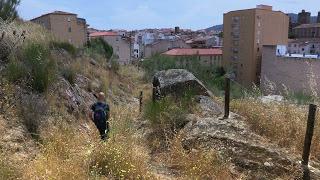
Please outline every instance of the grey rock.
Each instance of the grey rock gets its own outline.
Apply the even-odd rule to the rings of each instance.
[[[196,94],[194,95],[212,96],[212,94],[193,74],[188,71],[184,69],[169,69],[171,70],[161,71],[159,72],[154,75],[154,80],[153,85],[158,84],[156,85],[160,87],[160,90],[161,96],[166,96],[170,94],[177,95],[175,96],[180,96],[186,93],[190,92]]]
[[[208,117],[217,116],[215,117],[219,116],[223,114],[223,110],[218,104],[213,101],[211,97],[205,96],[196,96],[195,99],[198,104],[199,102],[199,106],[202,111],[202,116]]]
[[[186,135],[182,142],[185,149],[192,151],[192,149],[216,149],[225,159],[229,159],[230,163],[235,167],[235,170],[241,173],[248,174],[248,179],[274,179],[285,176],[289,177],[293,174],[301,174],[301,170],[300,166],[297,162],[298,157],[288,153],[284,150],[269,142],[260,136],[251,131],[249,126],[245,122],[244,118],[231,112],[229,119],[221,119],[217,115],[201,117],[194,115],[188,115],[187,118],[189,122],[182,130],[182,133]],[[216,111],[221,114],[220,108],[217,108],[218,105],[210,99],[211,98],[199,100],[201,106],[201,100],[204,106],[201,113],[205,113],[209,114]]]

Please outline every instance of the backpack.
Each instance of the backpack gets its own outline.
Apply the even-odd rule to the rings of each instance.
[[[108,105],[107,105],[103,103],[96,103],[95,105],[93,118],[94,122],[98,128],[102,126],[105,126],[108,116]]]

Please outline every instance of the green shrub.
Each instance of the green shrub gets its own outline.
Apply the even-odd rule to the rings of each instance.
[[[76,84],[75,83],[76,75],[76,73],[74,69],[69,67],[66,67],[62,69],[61,72],[63,77],[72,85]]]
[[[26,65],[28,70],[31,77],[29,77],[31,81],[30,83],[32,88],[37,91],[40,92],[45,92],[54,79],[55,77],[55,63],[50,57],[49,49],[42,45],[43,44],[35,43],[30,43],[24,50],[24,51],[23,55],[26,61]]]
[[[115,59],[111,59],[111,70],[115,72],[118,72],[120,68],[120,66],[119,62]]]
[[[86,51],[88,51],[86,52],[92,55],[92,54],[97,53],[102,55],[106,58],[109,59],[111,58],[113,54],[113,50],[112,46],[111,46],[105,41],[101,38],[97,38],[93,39],[88,43]]]
[[[67,42],[61,42],[53,41],[50,43],[50,47],[53,48],[58,49],[56,48],[61,49],[62,49],[66,51],[70,54],[74,56],[76,55],[77,51],[76,47],[73,45]]]
[[[18,5],[20,4],[20,0],[0,0],[0,18],[6,21],[7,20],[13,20],[18,17],[18,16],[17,9],[16,11]]]
[[[150,123],[151,128],[153,132],[150,136],[148,142],[153,151],[164,150],[163,148],[167,148],[169,144],[168,145],[168,140],[172,139],[177,132],[187,124],[186,116],[189,108],[187,99],[177,102],[176,103],[172,97],[167,97],[161,100],[153,102],[151,101],[145,105],[144,118],[148,120]]]
[[[41,123],[48,111],[48,105],[46,101],[42,96],[34,95],[24,95],[21,99],[20,115],[21,115],[22,122],[32,137],[36,139],[37,140],[39,140],[40,129]]]
[[[15,82],[27,76],[27,71],[25,65],[21,62],[15,59],[11,59],[7,67],[7,77],[11,82]]]

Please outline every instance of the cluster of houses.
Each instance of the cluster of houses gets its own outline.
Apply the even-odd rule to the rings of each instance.
[[[134,31],[118,30],[100,30],[89,28],[85,19],[78,18],[76,14],[59,11],[52,12],[33,19],[31,21],[42,25],[53,33],[57,38],[71,43],[79,47],[94,38],[102,38],[113,47],[114,53],[118,58],[119,63],[124,64],[129,64],[136,61],[151,57],[157,54],[174,57],[195,57],[205,65],[217,67],[223,67],[231,76],[235,80],[245,87],[249,88],[254,84],[260,86],[264,92],[276,94],[286,91],[309,93],[320,92],[320,79],[319,75],[320,61],[320,12],[316,22],[310,22],[310,13],[303,11],[298,15],[298,20],[294,22],[288,15],[280,11],[274,11],[272,6],[262,5],[258,5],[256,8],[233,11],[224,14],[223,39],[220,31],[209,31],[204,30],[194,31],[177,27],[164,29],[147,29]],[[293,36],[295,39],[289,39],[288,36]]]
[[[89,28],[85,19],[78,18],[76,14],[59,11],[54,11],[54,12],[42,15],[42,16],[32,19],[31,21],[42,25],[49,30],[59,39],[70,43],[78,47],[85,45],[90,39],[99,38],[104,39],[107,43],[113,47],[114,53],[120,64],[129,64],[135,61],[151,57],[157,54],[161,54],[174,49],[182,49],[186,52],[189,52],[184,56],[202,56],[202,54],[197,52],[202,52],[201,49],[208,49],[212,52],[204,54],[206,57],[210,55],[214,60],[216,56],[222,57],[222,51],[211,50],[209,49],[220,48],[221,50],[222,44],[222,39],[217,36],[221,32],[211,33],[210,34],[204,31],[193,31],[189,29],[180,29],[179,27],[163,29],[147,29],[134,31],[118,30],[98,30],[93,28]],[[191,48],[196,48],[199,50],[195,51]]]

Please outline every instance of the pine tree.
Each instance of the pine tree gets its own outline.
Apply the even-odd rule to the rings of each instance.
[[[19,4],[20,4],[20,0],[0,0],[0,19],[2,19],[6,21],[9,20],[13,20],[18,17],[18,14],[16,9]]]

